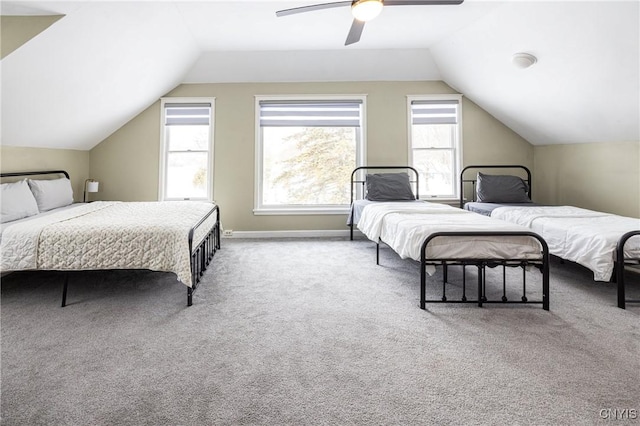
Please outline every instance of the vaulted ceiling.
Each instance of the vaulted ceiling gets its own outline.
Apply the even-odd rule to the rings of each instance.
[[[617,1],[518,1],[467,0],[460,6],[386,6],[380,16],[366,24],[360,43],[343,46],[352,18],[348,6],[278,18],[275,11],[315,3],[308,1],[206,1],[1,1],[0,12],[3,16],[65,15],[60,19],[51,19],[38,35],[30,34],[20,46],[2,57],[2,145],[82,149],[90,149],[180,83],[318,81],[443,80],[533,144],[640,141],[640,4],[637,0]],[[535,54],[539,62],[527,69],[515,68],[510,60],[517,51]],[[9,29],[2,28],[3,39]]]

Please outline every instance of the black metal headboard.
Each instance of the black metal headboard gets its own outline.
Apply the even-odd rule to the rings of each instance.
[[[410,184],[416,188],[414,192],[416,199],[419,199],[419,174],[417,170],[410,166],[361,166],[354,169],[351,176],[351,204],[352,206],[356,194],[359,188],[361,197],[364,198],[366,189],[366,175],[362,178],[358,176],[358,172],[362,170],[366,171],[371,170],[405,170],[409,176]]]
[[[51,171],[36,171],[14,172],[6,172],[0,173],[0,177],[9,177],[30,176],[39,175],[60,174],[64,174],[69,180],[69,173],[63,170],[53,170]]]
[[[460,208],[464,208],[464,185],[471,183],[472,189],[472,195],[471,197],[472,201],[476,201],[476,191],[477,171],[480,169],[520,169],[526,173],[526,180],[528,187],[527,194],[530,200],[531,198],[531,172],[526,166],[520,165],[469,165],[462,169],[459,182],[460,186],[459,196]],[[465,179],[464,175],[466,171],[471,169],[475,169],[476,171],[471,179],[469,178]]]

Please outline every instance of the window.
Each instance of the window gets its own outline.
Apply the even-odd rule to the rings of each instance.
[[[213,132],[214,100],[210,98],[167,98],[161,100],[162,127],[161,134],[161,155],[159,200],[213,200]]]
[[[458,188],[458,177],[461,161],[461,116],[460,111],[461,95],[447,95],[445,96],[409,96],[408,103],[410,113],[409,132],[409,154],[410,164],[420,172],[420,187],[421,197],[457,198]]]
[[[350,176],[353,169],[363,163],[365,142],[363,133],[364,97],[351,97],[276,98],[256,97],[257,134],[256,139],[256,214],[313,213],[344,213],[350,204]]]

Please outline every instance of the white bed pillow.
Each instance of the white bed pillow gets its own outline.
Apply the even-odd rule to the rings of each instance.
[[[35,215],[39,213],[38,206],[34,197],[27,183],[26,179],[17,182],[1,184],[0,223],[3,223]]]
[[[58,178],[60,179],[44,180],[35,180],[29,179],[28,182],[40,212],[48,211],[52,209],[69,205],[73,203],[73,193],[70,180],[66,178]]]

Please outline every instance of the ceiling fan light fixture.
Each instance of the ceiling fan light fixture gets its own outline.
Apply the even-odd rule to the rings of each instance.
[[[356,0],[352,2],[352,13],[355,19],[360,20],[358,21],[366,22],[374,18],[379,15],[382,10],[383,6],[383,0]]]

